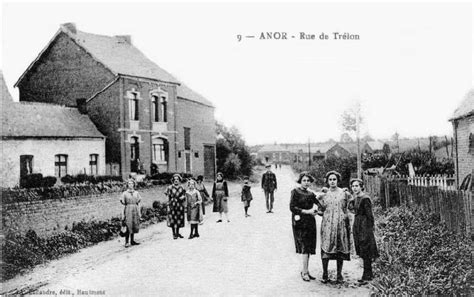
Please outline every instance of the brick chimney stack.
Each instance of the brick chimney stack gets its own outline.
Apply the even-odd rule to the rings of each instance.
[[[61,25],[61,26],[65,28],[72,33],[75,34],[77,33],[77,31],[75,23],[65,23]]]

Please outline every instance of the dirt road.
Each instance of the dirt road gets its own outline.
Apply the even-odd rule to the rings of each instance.
[[[252,191],[254,198],[249,211],[251,217],[245,218],[242,204],[239,197],[240,186],[234,185],[230,188],[231,196],[229,204],[231,222],[216,223],[217,215],[212,213],[209,205],[205,223],[199,227],[200,238],[188,240],[189,226],[182,230],[185,239],[173,240],[171,230],[163,223],[151,226],[143,230],[136,236],[141,245],[124,249],[122,239],[102,243],[78,253],[36,268],[32,272],[4,283],[2,291],[7,292],[17,288],[36,288],[35,294],[53,292],[61,296],[83,295],[87,292],[89,296],[168,296],[211,295],[215,296],[242,295],[266,296],[273,295],[316,295],[320,296],[347,295],[369,295],[369,288],[356,286],[356,280],[362,273],[359,260],[354,258],[349,262],[345,262],[344,271],[345,283],[341,285],[323,284],[319,281],[303,282],[299,274],[300,268],[300,258],[295,252],[291,226],[291,215],[289,209],[289,193],[295,185],[295,176],[288,167],[276,170],[279,188],[276,194],[273,214],[266,214],[264,196],[258,184],[253,185]],[[320,279],[322,271],[318,245],[317,254],[310,259],[310,273]],[[335,262],[330,264],[330,275],[334,278]],[[321,220],[318,216],[318,233]]]

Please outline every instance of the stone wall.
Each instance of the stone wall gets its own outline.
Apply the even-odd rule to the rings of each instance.
[[[1,207],[2,219],[2,228],[4,233],[11,231],[17,231],[23,235],[29,230],[33,230],[39,235],[48,235],[63,231],[72,227],[74,222],[97,220],[105,221],[114,217],[120,217],[123,211],[123,207],[119,201],[121,193],[106,193],[108,194],[74,197],[59,199],[52,199],[6,203],[2,203]],[[153,201],[165,201],[164,190],[164,186],[159,186],[152,188],[139,190],[142,200],[142,206],[147,207],[151,207]]]

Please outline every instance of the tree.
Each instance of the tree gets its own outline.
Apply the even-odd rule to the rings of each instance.
[[[362,139],[362,141],[366,142],[373,141],[374,141],[374,137],[373,139],[367,132],[367,135],[366,133]]]
[[[223,124],[217,121],[216,126],[216,147],[217,167],[227,178],[235,178],[240,175],[252,175],[253,160],[250,154],[250,150],[247,146],[239,130],[235,127],[228,128]]]
[[[343,133],[342,133],[340,138],[340,142],[345,143],[352,142],[354,141],[349,134],[350,133],[345,132]]]
[[[357,177],[361,179],[362,169],[361,159],[360,140],[360,126],[363,120],[361,113],[361,107],[360,102],[357,101],[355,105],[351,108],[345,110],[341,116],[341,122],[343,131],[348,132],[355,132],[357,143]]]

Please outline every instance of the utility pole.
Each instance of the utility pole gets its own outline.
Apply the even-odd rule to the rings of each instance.
[[[310,144],[310,140],[308,137],[308,168],[312,167],[311,166],[311,157]]]

